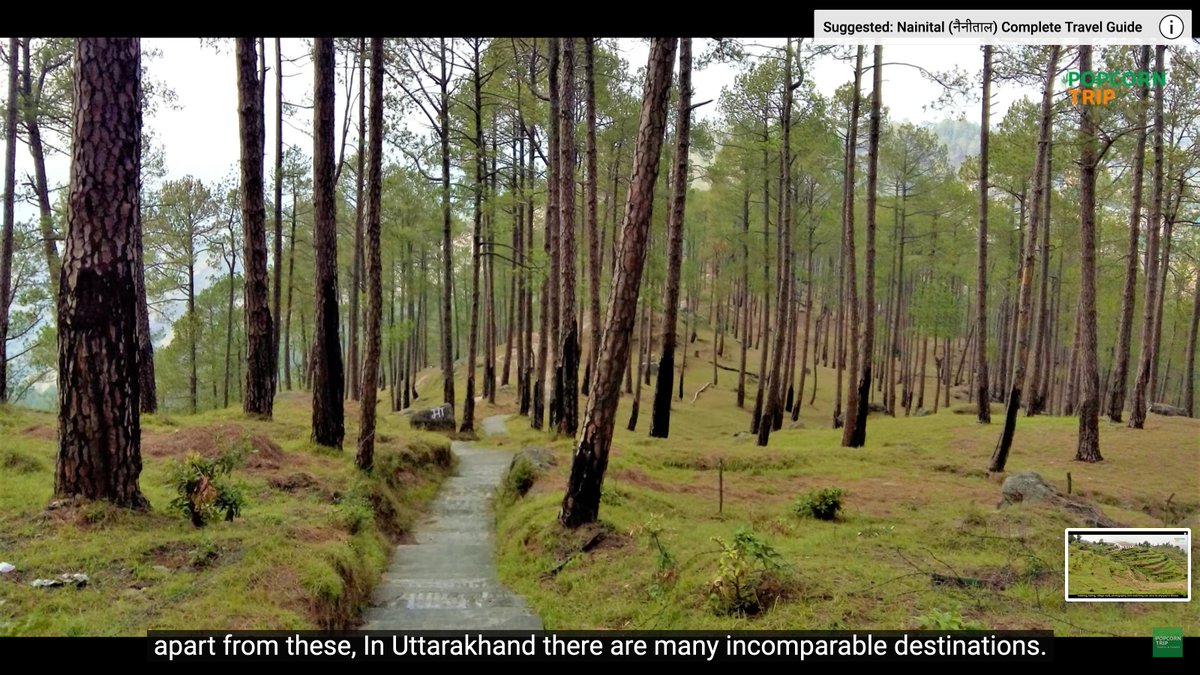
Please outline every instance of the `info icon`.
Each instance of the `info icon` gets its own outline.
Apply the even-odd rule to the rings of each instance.
[[[1160,33],[1164,38],[1171,39],[1176,39],[1182,36],[1184,29],[1184,22],[1179,16],[1172,14],[1168,14],[1161,19],[1159,23],[1159,29]]]

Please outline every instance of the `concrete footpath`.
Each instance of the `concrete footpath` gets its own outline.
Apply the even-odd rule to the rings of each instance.
[[[458,458],[458,471],[444,482],[429,509],[429,517],[414,528],[414,543],[397,545],[390,565],[373,595],[371,607],[363,613],[363,630],[541,630],[542,622],[528,608],[523,599],[498,583],[495,557],[494,518],[491,499],[514,453],[486,448],[486,440],[472,443],[453,441],[452,450]],[[481,426],[485,435],[505,433],[505,416],[484,418]]]

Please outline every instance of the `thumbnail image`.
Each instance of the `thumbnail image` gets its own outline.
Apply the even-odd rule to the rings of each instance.
[[[1067,601],[1186,601],[1190,599],[1190,530],[1149,529],[1145,530],[1075,530],[1067,529],[1066,591]]]

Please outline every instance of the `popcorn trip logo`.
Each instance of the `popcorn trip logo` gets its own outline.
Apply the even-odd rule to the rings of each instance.
[[[1167,79],[1164,71],[1083,71],[1075,70],[1065,72],[1062,79],[1075,106],[1085,105],[1100,106],[1107,105],[1115,99],[1119,90],[1126,89],[1136,89],[1144,86],[1155,87],[1164,87]]]

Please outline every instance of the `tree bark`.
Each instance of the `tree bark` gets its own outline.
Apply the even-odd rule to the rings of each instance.
[[[286,306],[284,317],[284,325],[282,333],[283,347],[282,357],[284,361],[284,388],[289,391],[293,388],[291,368],[291,341],[290,337],[294,280],[295,247],[296,241],[296,190],[295,183],[293,179],[292,198],[292,210],[290,220],[289,251],[288,258],[288,284]]]
[[[785,61],[783,103],[781,119],[781,146],[780,169],[781,184],[778,198],[780,202],[780,221],[777,227],[777,255],[779,275],[775,324],[776,328],[771,349],[771,365],[766,384],[766,408],[758,429],[757,446],[768,445],[770,432],[781,424],[783,404],[781,397],[783,386],[783,361],[787,347],[788,334],[791,330],[790,311],[794,303],[791,288],[792,271],[791,234],[792,203],[791,190],[791,119],[793,94],[792,83],[792,46],[789,38],[785,46]]]
[[[313,392],[312,419],[312,440],[320,445],[341,448],[344,439],[343,364],[339,343],[336,210],[334,176],[334,117],[335,97],[334,80],[335,58],[332,38],[315,38],[315,49],[313,195],[314,206],[315,302],[314,330],[310,381]]]
[[[1195,294],[1190,322],[1190,326],[1186,352],[1183,400],[1182,407],[1186,410],[1189,417],[1196,417],[1194,401],[1195,393],[1195,370],[1198,333],[1200,333],[1200,279],[1195,282]]]
[[[371,39],[370,56],[371,68],[368,173],[367,179],[368,199],[366,219],[366,245],[367,305],[365,321],[365,343],[366,351],[362,375],[360,431],[357,444],[356,465],[367,472],[373,467],[375,442],[376,412],[381,341],[382,302],[381,219],[383,125],[383,38],[375,37]]]
[[[662,343],[657,373],[649,436],[659,438],[669,438],[672,390],[674,377],[674,353],[676,348],[685,205],[688,183],[688,156],[690,144],[691,93],[691,38],[681,38],[679,48],[679,95],[676,114],[676,140],[671,178],[671,190],[667,229],[667,273],[663,298]]]
[[[560,234],[558,251],[559,271],[559,338],[557,350],[556,393],[559,398],[557,426],[559,433],[572,436],[577,432],[579,420],[578,399],[579,334],[576,299],[575,166],[576,153],[575,134],[575,38],[568,37],[561,40],[559,116],[558,122],[560,127],[558,180],[559,184],[559,220]]]
[[[141,51],[139,38],[79,38],[75,43],[72,127],[71,178],[68,199],[69,226],[59,284],[58,309],[59,436],[54,489],[55,496],[106,500],[122,507],[150,508],[137,483],[141,472],[140,439],[139,331],[137,317],[136,232],[141,229],[140,188],[142,125]]]
[[[1138,269],[1138,254],[1139,250],[1146,140],[1147,106],[1149,95],[1148,83],[1140,87],[1136,126],[1138,130],[1132,167],[1132,190],[1129,223],[1129,234],[1118,338],[1109,390],[1108,415],[1112,422],[1122,422],[1127,386]],[[1149,45],[1139,47],[1138,68],[1145,70],[1149,68]]]
[[[989,165],[990,108],[992,67],[992,45],[983,45],[983,85],[980,142],[979,209],[977,277],[976,290],[976,339],[979,346],[975,351],[975,396],[977,408],[977,421],[982,424],[990,424],[990,405],[987,363],[987,264],[989,185],[988,173]]]
[[[1135,380],[1128,427],[1139,429],[1144,428],[1154,359],[1154,334],[1159,286],[1159,231],[1163,221],[1164,159],[1163,134],[1164,130],[1163,103],[1165,93],[1163,87],[1158,87],[1155,92],[1154,111],[1154,165],[1151,210],[1147,225],[1146,288],[1138,374]],[[1165,67],[1165,46],[1160,45],[1155,48],[1155,70],[1162,72]]]
[[[597,189],[598,183],[597,166],[596,132],[595,63],[594,55],[595,38],[585,38],[585,59],[587,136],[586,167],[587,175],[585,189],[590,289],[589,319],[590,325],[590,339],[588,363],[583,388],[590,393],[590,377],[596,370],[601,338],[601,307],[602,259],[603,255],[598,227],[597,208]],[[615,195],[610,197],[615,200]]]
[[[856,54],[854,88],[847,139],[846,162],[844,174],[842,223],[843,227],[842,251],[843,267],[842,271],[844,294],[843,303],[847,310],[845,327],[839,315],[839,327],[841,338],[838,342],[838,380],[833,423],[834,428],[843,427],[842,446],[853,447],[854,433],[851,417],[856,419],[858,404],[858,389],[852,384],[847,388],[845,412],[841,410],[842,372],[845,351],[849,353],[848,378],[857,378],[859,357],[857,347],[849,344],[851,336],[857,335],[859,328],[857,281],[854,223],[854,195],[858,123],[861,100],[862,63],[864,48],[859,44]]]
[[[353,249],[349,295],[349,323],[347,339],[347,361],[346,368],[349,381],[349,398],[356,401],[360,400],[360,367],[362,363],[359,344],[360,293],[362,288],[364,245],[364,234],[363,229],[366,206],[364,202],[364,173],[366,133],[366,41],[361,36],[358,41],[358,78],[359,82],[358,101],[358,121],[356,169],[356,192]]]
[[[652,38],[643,105],[619,252],[618,274],[614,278],[593,391],[587,402],[579,439],[575,447],[572,468],[559,519],[564,526],[572,528],[596,521],[599,511],[602,484],[612,438],[621,372],[627,359],[642,274],[653,205],[653,197],[670,97],[671,72],[676,48],[676,38]]]
[[[741,348],[737,387],[737,407],[744,408],[747,358],[747,352],[749,345],[750,306],[749,297],[749,251],[748,247],[749,231],[749,184],[748,179],[744,185],[743,193],[741,250],[742,262],[741,293],[739,303],[739,308],[742,313],[740,338]]]
[[[857,397],[853,409],[848,406],[846,427],[843,434],[843,445],[847,447],[862,447],[866,441],[867,405],[871,381],[871,356],[873,352],[875,308],[874,284],[877,183],[881,106],[882,68],[882,45],[876,45],[874,53],[873,86],[869,137],[866,216],[866,244],[861,338],[858,346],[860,350],[857,389]],[[947,384],[949,381],[949,355],[947,354]]]
[[[440,95],[438,110],[438,131],[441,153],[442,253],[441,336],[440,356],[443,380],[443,403],[449,404],[453,409],[455,397],[454,384],[454,348],[452,319],[453,286],[452,244],[452,219],[450,198],[451,182],[450,169],[449,84],[450,76],[448,72],[446,38],[439,38],[440,79],[438,80]]]
[[[1000,472],[1004,470],[1014,435],[1017,416],[1019,412],[1029,354],[1029,345],[1032,329],[1032,282],[1035,250],[1042,218],[1042,200],[1050,198],[1049,176],[1047,175],[1054,83],[1060,46],[1054,45],[1050,49],[1041,107],[1041,116],[1033,182],[1034,186],[1028,231],[1024,240],[1024,251],[1018,291],[1018,315],[1013,338],[1016,344],[1003,427],[989,467],[990,472]],[[981,404],[989,405],[985,399]]]
[[[1080,160],[1081,170],[1080,207],[1081,215],[1080,238],[1080,259],[1081,281],[1079,312],[1081,320],[1080,387],[1079,433],[1076,460],[1088,462],[1101,461],[1098,420],[1100,411],[1099,382],[1097,367],[1096,280],[1096,206],[1095,201],[1096,171],[1099,160],[1096,151],[1096,124],[1090,106],[1082,106],[1080,126],[1082,144]],[[1092,61],[1092,46],[1083,44],[1080,48],[1080,70],[1091,71]],[[1163,64],[1161,57],[1158,63],[1160,70]],[[1160,54],[1166,49],[1160,46]]]
[[[475,376],[479,326],[480,284],[480,274],[483,218],[482,205],[485,175],[484,136],[482,121],[482,74],[480,60],[481,41],[474,41],[472,80],[473,84],[474,158],[473,214],[471,276],[471,292],[468,328],[468,348],[466,368],[466,388],[460,428],[461,434],[474,432]]]
[[[275,189],[274,210],[274,239],[273,260],[274,272],[272,316],[274,320],[272,342],[272,351],[273,363],[272,372],[273,388],[278,390],[280,349],[281,335],[280,326],[282,291],[282,239],[283,235],[282,214],[283,148],[283,103],[282,88],[283,84],[282,69],[281,38],[275,38],[276,74],[276,120],[275,138],[276,144],[274,185]]]
[[[9,38],[8,53],[9,72],[6,117],[5,162],[3,216],[3,232],[0,247],[0,403],[9,402],[8,390],[7,345],[10,320],[10,304],[14,239],[16,138],[18,79],[18,47],[17,38]]]
[[[247,340],[247,364],[243,409],[245,413],[270,418],[273,410],[275,359],[273,355],[274,331],[269,302],[269,279],[266,242],[263,167],[265,134],[262,89],[264,85],[256,73],[257,58],[254,38],[237,38],[239,118],[241,137],[241,185],[243,236],[244,288],[243,299]]]
[[[31,38],[25,38],[21,40],[23,56],[21,91],[23,115],[23,124],[26,128],[29,152],[34,164],[34,186],[39,208],[39,231],[42,238],[52,296],[58,297],[61,265],[57,244],[57,234],[54,229],[49,185],[46,167],[45,151],[39,118],[45,70],[39,74],[37,91],[33,86],[34,79],[31,64]],[[10,67],[16,69],[16,60],[10,62]],[[10,97],[10,101],[17,99]]]

